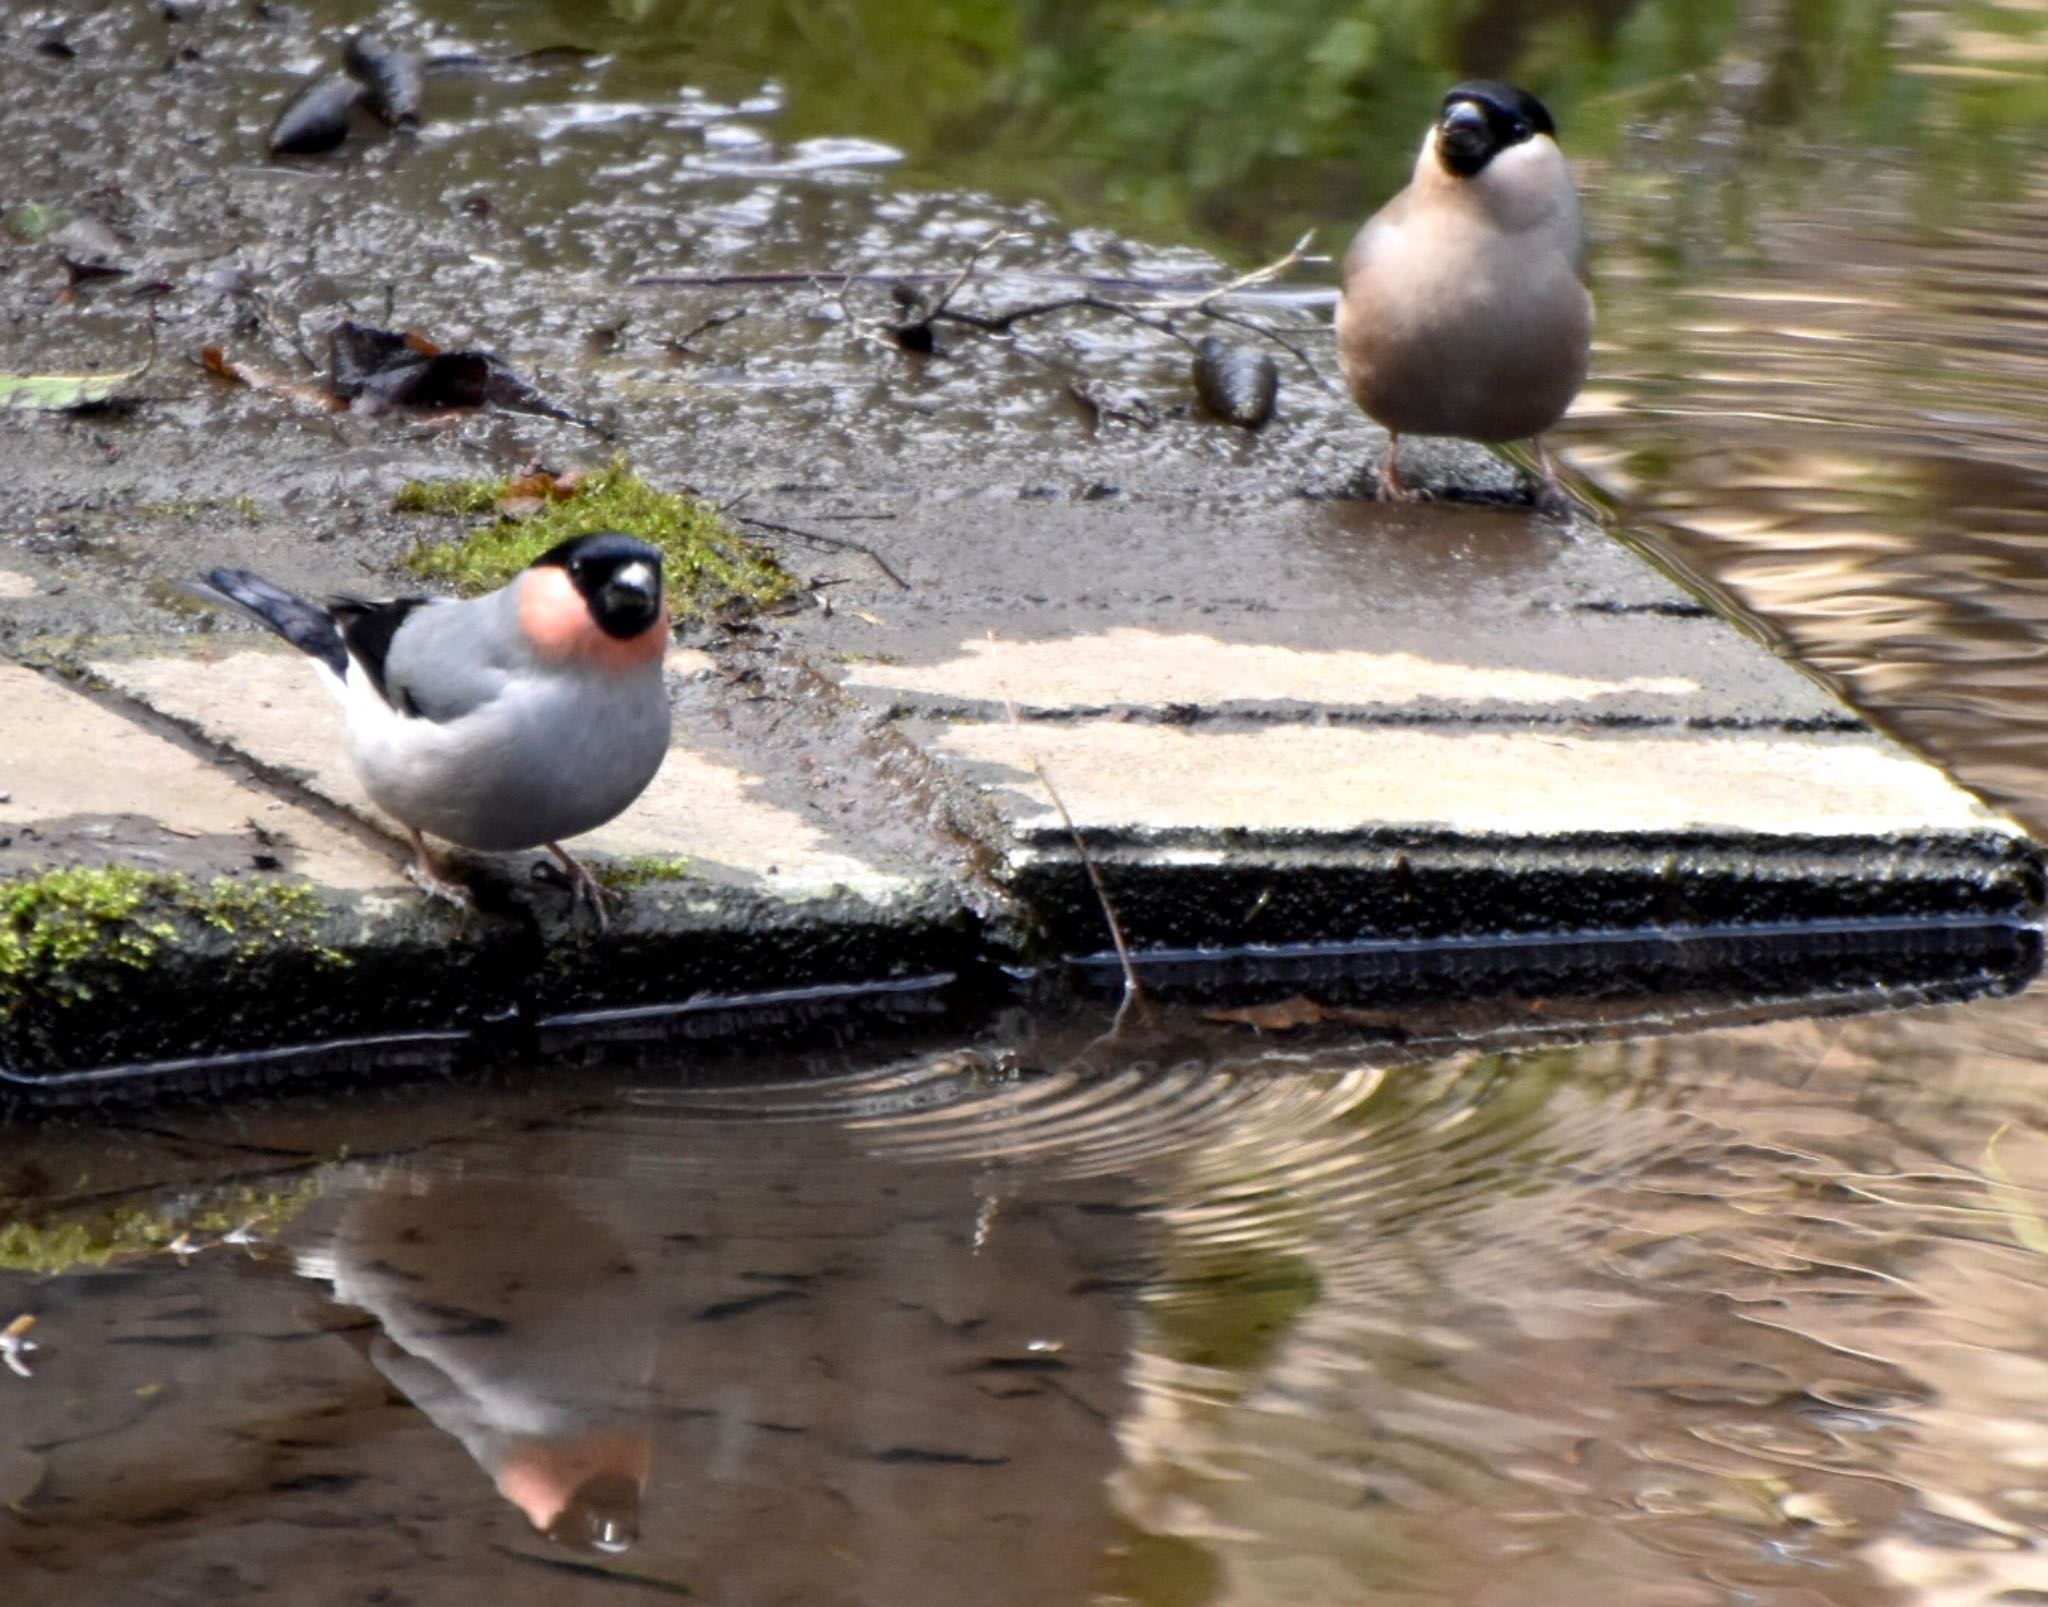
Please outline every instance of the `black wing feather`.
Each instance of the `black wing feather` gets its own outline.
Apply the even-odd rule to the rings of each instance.
[[[375,602],[339,596],[330,600],[330,611],[347,650],[361,663],[380,696],[402,714],[416,715],[420,712],[409,695],[401,702],[393,699],[386,683],[386,666],[394,636],[411,614],[428,600],[412,597]]]

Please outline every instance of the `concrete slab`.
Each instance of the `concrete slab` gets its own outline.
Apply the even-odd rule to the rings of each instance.
[[[574,843],[595,859],[649,856],[685,863],[694,880],[754,885],[777,898],[800,899],[837,893],[878,900],[913,895],[932,879],[930,872],[886,860],[775,799],[760,774],[719,759],[680,733],[659,776],[628,813]],[[401,843],[403,834],[368,800],[347,757],[344,717],[300,653],[259,643],[225,650],[90,660],[90,671],[109,685],[220,747],[301,785]],[[671,677],[679,679],[710,673],[710,660],[702,654],[681,649],[670,657]]]
[[[1718,837],[1818,841],[2004,832],[2001,820],[1935,770],[1874,735],[1585,733],[1290,725],[1248,731],[1089,721],[1066,725],[952,724],[931,730],[936,751],[969,766],[982,784],[999,791],[1020,845],[1058,843],[1065,836],[1053,803],[1031,767],[1036,761],[1083,832],[1211,841],[1221,857],[1263,839],[1279,842],[1380,833],[1451,834],[1479,839]]]
[[[145,868],[189,869],[215,873],[248,873],[259,857],[322,886],[349,892],[394,891],[405,886],[394,863],[334,826],[220,763],[202,757],[34,671],[0,660],[0,830],[11,839],[0,866],[47,864],[46,842],[60,840],[99,845],[95,857]]]
[[[358,967],[344,985],[316,980],[317,1011],[181,1028],[204,1050],[357,1034],[357,1054],[377,1064],[532,1051],[589,1036],[660,1039],[845,1009],[897,1019],[991,984],[997,971],[1113,980],[1101,907],[1042,776],[1056,786],[1156,987],[1313,986],[1319,999],[1441,999],[1488,991],[1598,994],[1618,986],[1866,996],[2010,986],[2040,963],[2022,928],[2040,906],[2040,856],[2022,834],[1598,532],[1489,507],[1366,510],[1362,504],[1126,502],[903,504],[894,558],[920,577],[911,591],[848,588],[763,641],[673,656],[677,740],[659,781],[628,815],[578,844],[600,858],[654,856],[681,876],[636,888],[609,938],[595,943],[513,855],[475,865],[487,915],[472,923],[408,896],[344,909],[321,936]],[[146,610],[78,662],[114,692],[283,787],[390,835],[347,765],[340,714],[297,655],[231,623],[177,643],[149,633]],[[133,1056],[132,1039],[103,1035],[49,1046],[44,1088],[98,1087],[91,1065]],[[177,1001],[136,991],[139,1013],[160,1033]],[[204,955],[163,987],[204,998]],[[271,991],[282,1004],[309,986],[289,973]],[[1198,550],[1231,558],[1172,572]],[[387,885],[400,854],[371,857]]]
[[[1109,710],[1178,709],[1242,711],[1295,703],[1332,711],[1497,705],[1523,718],[1566,719],[1597,716],[1624,700],[1634,708],[1664,700],[1678,716],[1705,690],[1693,675],[1588,675],[1432,658],[1405,651],[1316,649],[1227,641],[1194,632],[1167,633],[1130,625],[1103,632],[1021,642],[990,637],[964,641],[960,657],[929,664],[854,662],[843,675],[848,687],[954,711],[1008,704],[1037,717]]]
[[[915,595],[874,594],[796,627],[849,694],[927,755],[985,808],[992,872],[1069,955],[1107,948],[1103,916],[1033,763],[1041,766],[1110,878],[1125,928],[1139,944],[1178,951],[1706,925],[2027,916],[2038,898],[2039,864],[2024,834],[1857,718],[1818,684],[1590,525],[1456,502],[1393,509],[1357,502],[1246,498],[1231,504],[1143,495],[1038,508],[1007,503],[888,504],[891,560],[919,578]]]
[[[791,626],[794,634],[874,706],[982,716],[1003,699],[1050,713],[1177,711],[1176,717],[1264,711],[1320,720],[1381,716],[1849,728],[1860,723],[1811,677],[1775,657],[1603,531],[1511,509],[1451,502],[1400,507],[1336,500],[1132,496],[1104,501],[870,499],[863,529],[915,583],[910,593],[874,587]]]
[[[1208,951],[1217,962],[1285,949],[1299,958],[1409,941],[1469,945],[1541,934],[1585,940],[1591,935],[2030,919],[2040,898],[2039,856],[2023,834],[1934,771],[1874,733],[1392,725],[1171,723],[1125,719],[1007,722],[956,719],[901,722],[1000,816],[996,876],[1033,910],[1052,946],[1071,957],[1106,953],[1110,936],[1059,804],[1084,840],[1134,948],[1174,954]]]

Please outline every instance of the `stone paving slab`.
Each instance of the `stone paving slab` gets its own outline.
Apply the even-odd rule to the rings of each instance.
[[[1142,495],[1039,507],[1028,502],[875,500],[864,508],[917,589],[797,622],[796,631],[844,689],[983,804],[994,878],[1034,911],[1054,947],[1073,955],[1107,948],[1105,924],[1050,786],[1106,872],[1125,926],[1139,946],[1174,950],[1715,924],[2027,916],[2039,893],[2034,850],[2019,830],[1862,721],[1820,686],[1591,524],[1454,501],[1403,508],[1296,497],[1217,503]]]
[[[1259,502],[1203,508],[1139,498],[1125,505],[897,502],[890,554],[915,577],[908,593],[876,584],[786,622],[763,643],[673,654],[677,739],[659,780],[630,812],[577,845],[600,864],[667,867],[631,888],[612,934],[598,940],[523,875],[528,856],[478,856],[479,915],[424,904],[394,875],[404,853],[347,766],[340,713],[297,655],[231,620],[180,638],[144,603],[72,661],[116,702],[106,707],[29,670],[7,667],[12,745],[36,753],[0,820],[75,804],[249,851],[251,814],[273,821],[331,918],[276,955],[252,1005],[204,1016],[210,974],[248,1000],[248,982],[201,945],[130,989],[136,1030],[12,1037],[13,1072],[67,1090],[165,1063],[161,1043],[203,1056],[341,1041],[356,1063],[440,1063],[604,1036],[662,1039],[825,1010],[928,1015],[967,977],[1098,970],[1108,931],[1072,836],[1085,838],[1132,940],[1180,976],[1197,951],[1227,966],[1253,955],[1556,938],[1560,962],[1443,959],[1366,988],[1608,986],[1607,977],[1665,975],[1616,935],[1755,931],[1726,952],[1746,980],[1779,986],[1762,951],[1821,933],[1816,986],[2013,986],[2039,954],[2012,934],[2039,909],[2040,857],[2024,835],[1597,531],[1497,509]],[[979,571],[955,563],[962,506],[978,509]],[[157,850],[132,833],[105,853],[146,865]],[[1173,572],[1197,545],[1232,561]],[[319,972],[329,950],[354,966],[346,978]]]
[[[394,863],[360,840],[215,760],[208,760],[34,671],[0,660],[0,832],[9,838],[0,865],[9,870],[48,863],[47,842],[103,844],[107,860],[172,869],[243,872],[265,858],[322,885],[350,892],[410,892]]]
[[[1000,794],[1019,841],[1044,842],[1061,824],[1034,764],[1052,780],[1074,823],[1086,833],[1212,838],[1220,855],[1264,838],[1282,841],[1393,830],[1499,840],[1557,838],[1774,838],[1807,842],[1998,833],[1998,819],[1939,773],[1873,734],[1640,733],[1297,725],[1228,731],[1092,719],[1078,724],[1020,726],[964,722],[932,727],[927,736],[935,750]]]
[[[910,592],[868,587],[857,604],[795,621],[793,633],[821,659],[842,661],[844,682],[882,707],[898,701],[952,715],[1011,701],[1022,711],[1247,711],[1294,703],[1296,717],[1497,718],[1644,723],[1860,726],[1835,698],[1589,522],[1534,518],[1527,509],[1449,502],[1396,507],[1344,499],[1144,496],[1049,503],[1012,496],[939,500],[875,497],[857,505],[870,521],[858,526],[915,584]],[[789,523],[814,522],[790,505]]]
[[[673,861],[695,878],[754,885],[786,900],[840,893],[882,900],[914,892],[933,876],[850,842],[806,813],[778,802],[760,777],[679,737],[654,782],[628,812],[576,844],[597,858]],[[323,688],[301,653],[260,644],[217,652],[91,659],[88,668],[104,683],[215,744],[299,784],[402,844],[402,833],[370,802],[348,760],[343,710]],[[712,673],[704,654],[679,649],[668,661],[673,680]]]

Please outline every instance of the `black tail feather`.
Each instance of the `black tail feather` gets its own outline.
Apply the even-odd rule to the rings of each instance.
[[[252,615],[284,639],[324,664],[338,677],[346,678],[349,655],[336,619],[324,608],[294,595],[248,571],[222,568],[209,571],[205,578],[208,589]]]

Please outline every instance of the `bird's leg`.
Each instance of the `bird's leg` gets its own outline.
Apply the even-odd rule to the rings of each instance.
[[[1378,494],[1380,500],[1392,502],[1411,502],[1420,500],[1422,493],[1405,485],[1400,478],[1398,471],[1398,434],[1389,430],[1386,458],[1378,477]]]
[[[1544,513],[1561,514],[1569,510],[1569,499],[1560,483],[1543,438],[1539,435],[1531,439],[1542,479],[1534,498],[1535,508]]]
[[[466,886],[446,878],[436,869],[422,833],[416,828],[409,825],[405,828],[415,853],[415,861],[405,867],[405,875],[427,896],[447,902],[465,910],[473,910],[475,906],[473,894]]]
[[[561,875],[575,902],[588,908],[594,916],[600,935],[609,929],[607,903],[615,896],[594,878],[585,866],[558,843],[550,841],[544,845],[559,863]]]

